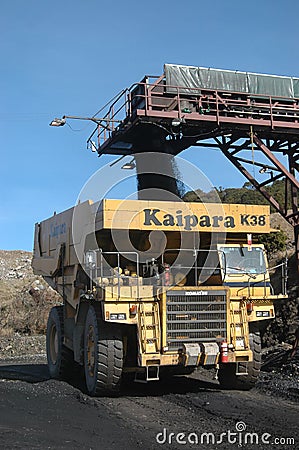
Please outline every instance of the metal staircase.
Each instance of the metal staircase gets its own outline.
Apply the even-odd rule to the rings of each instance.
[[[158,303],[140,303],[139,308],[138,316],[138,320],[140,336],[140,343],[142,350],[142,352],[147,354],[154,353],[160,353],[160,322],[159,307]]]
[[[240,302],[237,308],[235,302],[230,302],[230,329],[231,333],[232,344],[237,351],[240,347],[243,349],[249,349],[249,342],[248,338],[249,334],[248,324],[247,311],[245,302]]]
[[[246,303],[244,302],[240,302],[237,308],[235,303],[231,301],[230,308],[230,327],[232,344],[236,350],[250,350],[249,335],[249,331],[247,314]],[[243,361],[241,362],[237,362],[236,375],[248,375],[248,361]]]

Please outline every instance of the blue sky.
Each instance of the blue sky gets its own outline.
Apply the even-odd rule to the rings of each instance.
[[[140,80],[146,74],[161,75],[164,62],[284,75],[299,76],[298,49],[298,26],[299,4],[297,0],[253,0],[246,2],[238,0],[214,1],[187,0],[183,2],[175,0],[143,2],[132,0],[108,2],[97,0],[67,0],[60,2],[33,0],[1,0],[0,43],[1,66],[0,83],[1,101],[0,106],[1,172],[0,249],[32,249],[34,223],[74,204],[83,185],[96,170],[109,162],[108,158],[98,158],[86,149],[86,140],[93,129],[92,124],[75,120],[71,124],[73,131],[68,127],[54,128],[47,126],[52,118],[67,115],[91,116],[120,90]],[[206,149],[190,149],[180,155],[196,164],[215,186],[241,186],[246,180],[217,152]]]

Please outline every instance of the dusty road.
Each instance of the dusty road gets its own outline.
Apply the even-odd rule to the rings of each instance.
[[[299,404],[271,395],[266,391],[255,389],[249,392],[236,392],[219,390],[218,383],[209,379],[208,375],[198,374],[194,377],[178,377],[170,382],[144,385],[138,384],[126,388],[118,398],[90,398],[82,392],[82,386],[72,385],[49,379],[46,363],[16,361],[2,362],[0,366],[0,449],[7,449],[140,449],[178,448],[197,449],[299,449],[299,432],[298,428]]]

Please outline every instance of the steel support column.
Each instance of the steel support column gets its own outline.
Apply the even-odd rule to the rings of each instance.
[[[215,142],[222,152],[229,160],[266,199],[270,204],[277,211],[292,225],[294,232],[294,240],[298,273],[299,277],[299,220],[298,199],[299,183],[295,176],[296,170],[298,170],[298,164],[297,145],[293,146],[285,140],[274,142],[270,149],[269,143],[265,144],[256,133],[252,135],[252,140],[249,145],[248,137],[242,136],[244,142],[238,146],[236,142],[240,140],[240,136],[233,136],[228,141],[225,137],[219,138],[214,138]],[[283,204],[279,203],[276,198],[269,194],[265,187],[277,179],[283,179],[285,182],[285,196]],[[253,143],[255,147],[251,149],[261,152],[268,160],[269,164],[244,158],[239,155],[244,150],[250,150]],[[259,182],[253,170],[251,174],[244,164],[260,167],[271,173],[271,177],[268,181]],[[274,154],[275,150],[288,156],[289,167],[287,168]],[[291,201],[291,212],[288,208]],[[284,149],[287,143],[289,148]],[[202,145],[198,141],[197,146]]]

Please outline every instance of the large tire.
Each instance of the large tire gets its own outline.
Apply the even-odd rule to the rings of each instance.
[[[113,324],[108,325],[97,315],[94,307],[90,306],[86,317],[84,335],[84,368],[87,393],[92,396],[109,395],[114,395],[119,391],[121,382],[123,363],[123,343],[121,335],[119,331]]]
[[[73,362],[73,353],[63,343],[64,334],[63,311],[63,306],[56,306],[51,309],[48,320],[47,327],[46,345],[48,366],[49,371],[51,378],[63,380],[68,380],[72,372]]]
[[[247,390],[251,389],[255,384],[258,378],[261,366],[261,341],[260,332],[255,330],[251,332],[249,337],[250,341],[250,347],[253,353],[253,361],[246,364],[239,363],[239,370],[243,372],[247,371],[247,375],[236,375],[236,369],[237,367],[235,363],[220,364],[218,375],[218,379],[222,388],[226,389]]]

